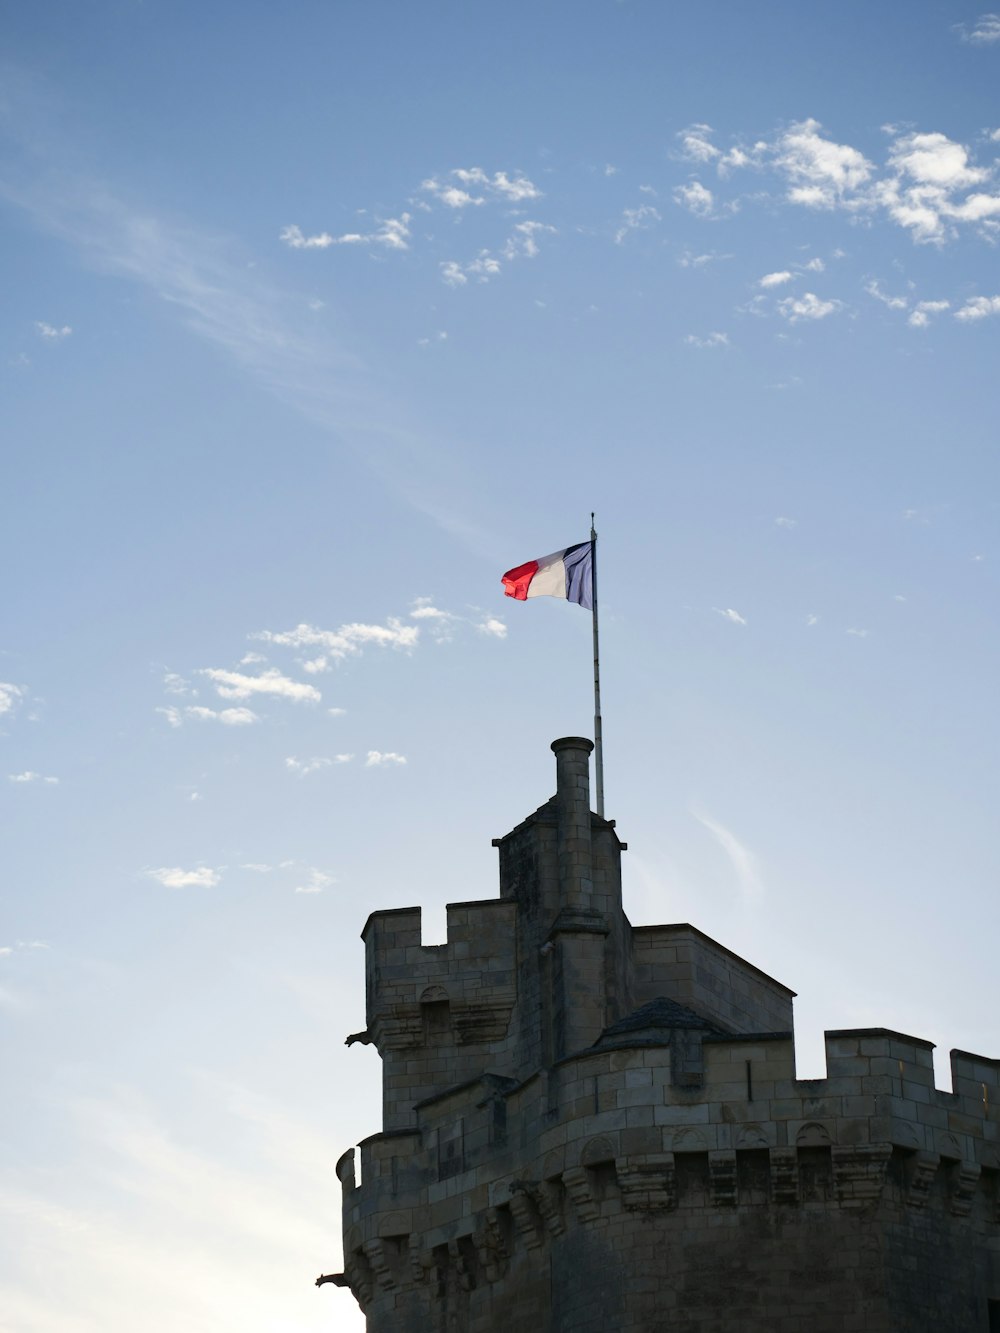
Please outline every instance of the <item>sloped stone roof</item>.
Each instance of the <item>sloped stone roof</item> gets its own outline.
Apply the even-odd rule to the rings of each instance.
[[[666,1044],[669,1040],[671,1031],[675,1029],[700,1029],[708,1033],[719,1033],[720,1029],[703,1017],[687,1007],[665,996],[660,996],[642,1006],[631,1014],[606,1028],[595,1045],[643,1037],[650,1042]]]

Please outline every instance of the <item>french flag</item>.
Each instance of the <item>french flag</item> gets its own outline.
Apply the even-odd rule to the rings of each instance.
[[[520,600],[544,595],[567,599],[589,609],[593,610],[593,541],[587,541],[525,563],[506,572],[502,577],[505,595]]]

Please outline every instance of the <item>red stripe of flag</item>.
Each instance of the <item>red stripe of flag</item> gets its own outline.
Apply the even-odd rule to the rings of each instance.
[[[502,581],[506,596],[521,600],[527,600],[529,586],[539,568],[539,563],[536,559],[514,568],[502,575]]]

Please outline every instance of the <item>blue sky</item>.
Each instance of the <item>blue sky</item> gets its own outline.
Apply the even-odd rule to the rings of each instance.
[[[995,1056],[997,721],[997,334],[1000,329],[1000,17],[955,3],[803,6],[586,2],[217,4],[96,2],[23,5],[8,13],[0,99],[0,392],[2,399],[0,722],[4,840],[0,1013],[4,1028],[2,1333],[132,1333],[138,1310],[147,1333],[299,1333],[364,1326],[347,1294],[310,1282],[339,1264],[338,1154],[379,1125],[378,1058],[342,1038],[365,1024],[360,928],[371,909],[422,903],[428,940],[440,939],[444,903],[496,892],[491,842],[552,793],[551,739],[591,729],[589,617],[560,602],[505,603],[502,570],[600,530],[607,809],[627,839],[625,904],[635,922],[690,920],[796,989],[800,1073],[821,1076],[823,1028],[888,1025],[938,1042],[942,1083],[952,1045]]]

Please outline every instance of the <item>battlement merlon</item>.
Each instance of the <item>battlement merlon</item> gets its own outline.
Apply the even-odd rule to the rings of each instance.
[[[367,1019],[369,1031],[381,1053],[384,1045],[409,1045],[404,1028],[414,1027],[413,1040],[418,1041],[422,1007],[446,1002],[457,1020],[474,1008],[480,1015],[485,1007],[498,1007],[508,1015],[515,998],[516,933],[514,903],[499,898],[448,904],[446,944],[423,945],[420,907],[373,911],[361,933],[366,947]]]

